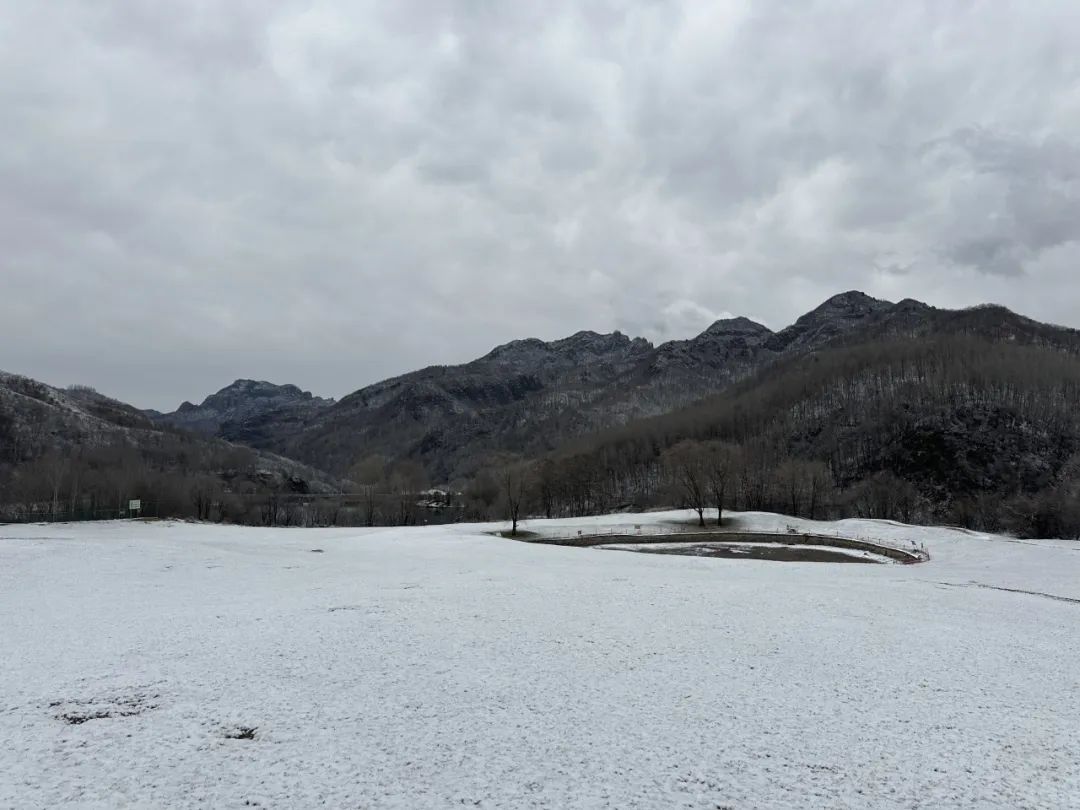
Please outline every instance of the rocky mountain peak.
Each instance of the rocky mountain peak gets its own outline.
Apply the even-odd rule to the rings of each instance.
[[[768,328],[747,318],[739,317],[718,320],[696,337],[686,340],[671,341],[658,347],[652,357],[652,373],[661,375],[674,374],[700,378],[693,385],[708,389],[712,383],[700,379],[702,372],[707,372],[708,378],[714,382],[721,380],[727,381],[745,373],[759,355],[764,344],[773,334]]]
[[[218,403],[230,402],[238,399],[251,398],[310,399],[312,395],[291,384],[277,385],[269,382],[246,379],[239,379],[204,399],[202,407],[212,407]]]
[[[260,409],[298,403],[329,404],[333,401],[318,398],[292,384],[279,385],[265,381],[239,379],[204,399],[198,409],[224,413],[232,410],[253,407]]]
[[[643,338],[631,338],[618,331],[606,334],[583,330],[565,338],[549,341],[532,338],[517,340],[497,347],[474,363],[483,364],[496,364],[500,366],[543,365],[553,362],[574,362],[590,358],[601,359],[614,358],[631,353],[651,350],[651,344]]]
[[[810,350],[860,326],[877,315],[892,309],[894,305],[888,301],[877,299],[859,291],[850,291],[833,296],[811,311],[801,317],[792,325],[777,333],[768,341],[767,348],[773,351],[785,351],[791,349]]]
[[[930,305],[912,298],[905,298],[895,305],[894,310],[916,312],[924,312],[933,309]]]
[[[875,298],[858,290],[852,290],[834,295],[821,304],[816,310],[826,310],[872,308],[880,309],[891,306],[890,302]]]
[[[577,332],[569,337],[548,344],[553,350],[562,353],[578,353],[585,352],[600,355],[620,351],[630,346],[631,341],[629,337],[618,331],[608,334],[604,334],[586,330]]]
[[[311,393],[291,384],[279,385],[265,381],[246,379],[241,378],[207,397],[198,406],[186,401],[172,414],[148,413],[154,420],[208,435],[219,435],[225,423],[245,423],[262,418],[268,413],[305,411],[327,407],[333,404],[333,400],[314,397]]]
[[[758,335],[771,335],[772,331],[767,327],[744,317],[738,317],[718,320],[712,324],[697,337],[749,336]]]

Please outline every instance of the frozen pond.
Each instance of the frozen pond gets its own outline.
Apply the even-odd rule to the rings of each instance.
[[[783,562],[814,562],[837,563],[892,564],[896,561],[884,556],[866,551],[839,548],[823,545],[807,545],[803,544],[716,542],[686,543],[666,543],[618,544],[603,545],[598,548],[609,550],[632,551],[642,553],[752,560],[769,560]]]

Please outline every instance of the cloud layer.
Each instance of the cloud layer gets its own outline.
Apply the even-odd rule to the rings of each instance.
[[[465,361],[508,339],[616,329],[657,340],[690,336],[724,313],[746,314],[778,328],[833,293],[852,288],[952,307],[992,300],[1044,319],[1080,326],[1080,16],[1069,2],[664,2],[551,3],[160,0],[0,2],[0,366],[58,383],[86,382],[140,405],[171,408],[244,376],[292,382],[330,396],[421,365]]]

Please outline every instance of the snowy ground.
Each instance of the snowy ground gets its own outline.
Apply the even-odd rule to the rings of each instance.
[[[526,544],[486,536],[475,526],[385,530],[267,530],[175,524],[125,523],[0,527],[0,807],[396,807],[1066,808],[1080,806],[1080,543],[1007,539],[859,521],[820,525],[759,514],[742,516],[746,527],[782,530],[789,524],[851,536],[925,542],[934,559],[923,565],[851,565],[696,558]],[[554,534],[672,519],[635,515],[527,526]],[[253,739],[230,739],[253,727]]]

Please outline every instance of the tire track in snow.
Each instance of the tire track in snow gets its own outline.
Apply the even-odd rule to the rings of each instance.
[[[1002,587],[1004,586],[995,586],[977,582],[961,583],[937,582],[933,584],[949,587],[966,588],[973,587],[1019,594],[1030,595],[1067,603],[1080,604],[1080,599],[1021,589]]]

